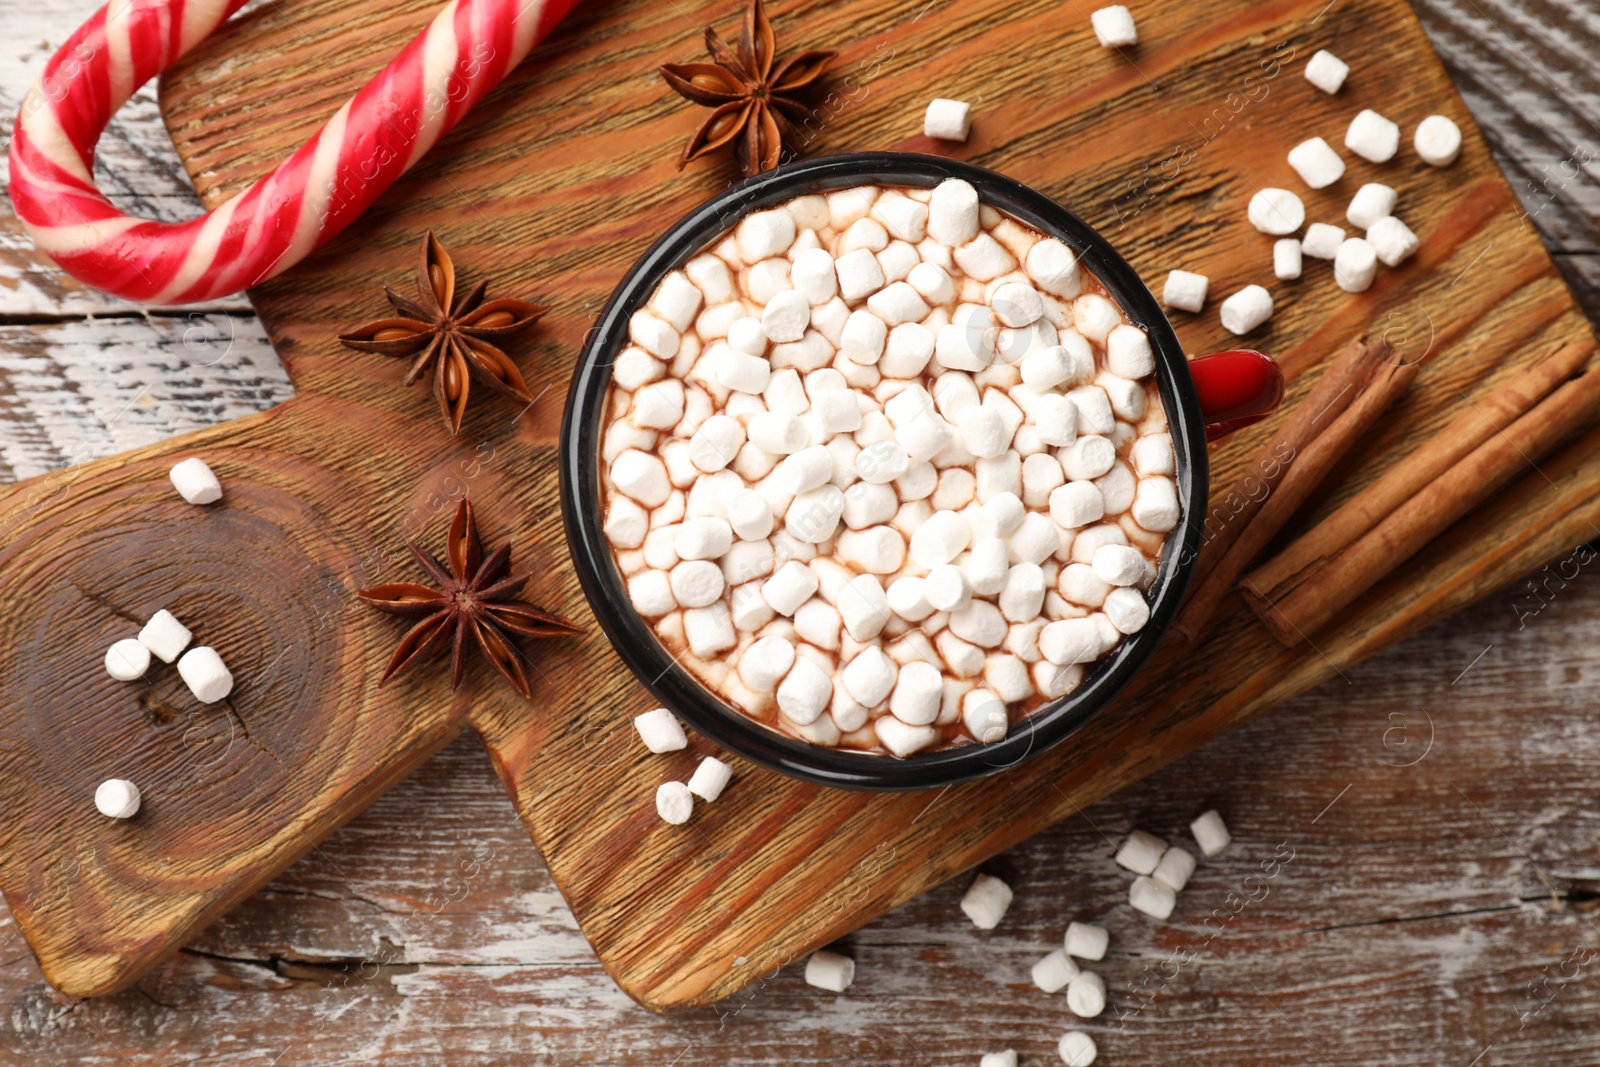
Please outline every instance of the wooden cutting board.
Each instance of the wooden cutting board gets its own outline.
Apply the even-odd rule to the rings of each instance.
[[[660,823],[651,800],[661,780],[686,777],[708,744],[665,758],[642,753],[629,719],[652,703],[592,627],[586,638],[531,647],[536,696],[525,704],[481,664],[452,696],[441,664],[378,691],[374,681],[402,626],[360,608],[353,589],[414,574],[399,547],[410,536],[437,550],[455,498],[470,492],[490,545],[509,538],[535,575],[529,598],[593,627],[565,553],[556,501],[556,437],[566,385],[585,330],[628,265],[674,218],[737,177],[725,161],[674,169],[679,147],[703,115],[661,84],[654,65],[697,58],[702,24],[735,30],[731,4],[628,2],[589,3],[359,223],[306,263],[251,295],[298,390],[280,409],[15,487],[0,504],[0,564],[13,592],[0,610],[0,697],[11,711],[0,728],[0,883],[49,979],[72,994],[115,990],[290,863],[468,724],[482,734],[535,842],[605,966],[629,994],[658,1011],[716,1000],[1187,751],[1600,532],[1600,430],[1570,445],[1420,555],[1301,650],[1280,650],[1236,603],[1201,645],[1169,644],[1125,697],[1067,744],[1013,772],[937,793],[861,796],[800,784],[737,762],[735,785],[682,828]],[[1036,185],[1103,229],[1154,286],[1174,266],[1207,272],[1218,298],[1252,281],[1270,285],[1280,310],[1251,341],[1279,356],[1300,395],[1328,355],[1361,331],[1383,331],[1406,355],[1431,362],[1411,394],[1336,475],[1317,511],[1326,512],[1547,346],[1590,333],[1407,7],[1400,0],[1227,2],[1140,8],[1141,46],[1123,55],[1097,47],[1082,9],[1048,0],[911,4],[774,2],[781,49],[840,48],[833,95],[822,101],[811,153],[869,148],[949,152]],[[240,19],[165,83],[161,102],[179,152],[207,205],[241,188],[301,141],[432,15],[428,0],[287,0]],[[1400,213],[1424,239],[1422,253],[1358,298],[1340,292],[1319,262],[1297,283],[1271,283],[1270,242],[1244,223],[1244,203],[1259,185],[1301,187],[1283,160],[1290,145],[1315,133],[1338,145],[1350,116],[1371,105],[1411,130],[1428,113],[1451,115],[1468,135],[1461,161],[1445,172],[1420,164],[1407,146],[1388,166],[1355,161],[1341,184],[1306,197],[1311,218],[1337,222],[1359,183],[1379,179],[1401,190]],[[380,284],[408,285],[419,236],[434,227],[468,279],[554,306],[534,337],[512,349],[540,400],[526,413],[494,400],[478,404],[456,440],[441,429],[431,395],[401,388],[396,363],[344,350],[333,335],[382,311]],[[98,668],[103,647],[165,604],[229,659],[240,682],[226,707],[195,706],[168,668],[143,685],[112,684]],[[217,509],[189,509],[164,485],[167,466],[202,453],[229,487]],[[977,124],[966,146],[937,145],[919,136],[921,109],[935,94],[971,100]],[[96,782],[116,773],[146,788],[146,810],[127,824],[100,819],[89,800]],[[1324,45],[1358,64],[1343,94],[1330,99],[1302,80],[1304,60]],[[1216,450],[1213,485],[1227,484],[1273,428],[1269,422]],[[1192,354],[1229,346],[1212,306],[1176,324]]]

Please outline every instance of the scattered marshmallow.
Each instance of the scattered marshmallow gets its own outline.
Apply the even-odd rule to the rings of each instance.
[[[1109,943],[1109,933],[1104,927],[1072,921],[1066,931],[1064,941],[1064,951],[1074,958],[1092,961],[1098,961],[1104,959]]]
[[[170,478],[174,487],[187,502],[198,505],[211,504],[221,499],[223,492],[220,482],[207,464],[197,457],[191,457],[180,462],[171,469]]]
[[[1353,226],[1364,231],[1381,219],[1392,214],[1397,201],[1396,189],[1380,183],[1367,183],[1360,188],[1350,202],[1346,213],[1347,221]]]
[[[193,634],[166,609],[162,609],[153,615],[139,633],[138,640],[152,654],[164,662],[172,663],[187,646]]]
[[[1058,1054],[1067,1067],[1091,1067],[1097,1057],[1097,1047],[1091,1036],[1080,1031],[1068,1031],[1061,1038],[1058,1044]]]
[[[979,929],[994,930],[1004,917],[1013,899],[1013,893],[1009,885],[997,878],[980,873],[965,893],[960,904],[962,910]]]
[[[808,985],[836,993],[843,993],[853,982],[855,971],[855,961],[850,957],[826,951],[818,951],[807,960],[803,978]]]
[[[1121,48],[1137,45],[1137,31],[1135,22],[1128,8],[1121,5],[1114,5],[1096,10],[1091,14],[1092,27],[1101,46],[1108,48]]]
[[[1420,246],[1419,240],[1406,224],[1393,216],[1387,216],[1375,222],[1367,231],[1366,239],[1371,245],[1379,261],[1389,267],[1397,267],[1417,251]]]
[[[979,1067],[1018,1067],[1018,1056],[1015,1050],[1008,1049],[1000,1052],[985,1053],[980,1059]]]
[[[1066,997],[1069,1010],[1075,1015],[1081,1018],[1095,1018],[1103,1012],[1106,1004],[1106,992],[1103,979],[1095,972],[1085,970],[1081,972],[1068,983],[1066,990]]]
[[[115,819],[123,819],[132,818],[139,811],[141,803],[141,792],[133,782],[122,779],[109,779],[104,781],[97,787],[94,797],[96,807],[103,816]]]
[[[1334,261],[1335,281],[1341,289],[1353,293],[1363,292],[1370,288],[1376,278],[1377,254],[1373,245],[1366,239],[1352,237],[1342,243]]]
[[[1297,195],[1290,191],[1279,188],[1266,188],[1255,193],[1249,202],[1247,210],[1248,221],[1259,231],[1267,235],[1281,236],[1297,232],[1304,223],[1305,211],[1303,203]]]
[[[1155,870],[1167,847],[1163,840],[1141,830],[1134,830],[1124,841],[1115,855],[1114,859],[1117,864],[1139,875],[1149,875]]]
[[[127,638],[113,643],[107,650],[104,657],[104,665],[107,672],[112,678],[121,681],[132,681],[141,678],[147,671],[151,656],[149,648],[138,639]]]
[[[1041,991],[1052,994],[1062,991],[1080,972],[1080,967],[1061,949],[1055,949],[1039,960],[1032,966],[1031,975],[1033,982]]]
[[[1137,910],[1158,920],[1165,920],[1170,917],[1176,903],[1176,895],[1173,890],[1145,875],[1140,875],[1131,884],[1129,894],[1129,903]]]
[[[1418,126],[1414,136],[1414,147],[1419,157],[1429,164],[1438,167],[1450,166],[1458,158],[1462,143],[1462,136],[1459,125],[1444,115],[1431,115],[1424,119]]]
[[[720,796],[731,780],[733,768],[715,757],[708,756],[703,758],[690,778],[687,784],[688,791],[706,802],[713,802]]]
[[[1222,325],[1232,333],[1239,336],[1247,334],[1267,321],[1273,313],[1273,300],[1270,292],[1260,285],[1249,285],[1227,298],[1221,306],[1220,314]]]
[[[1273,247],[1274,276],[1281,280],[1293,280],[1301,277],[1303,270],[1303,250],[1301,242],[1297,239],[1290,237],[1275,241]]]
[[[659,785],[656,794],[656,806],[659,817],[664,821],[673,825],[681,825],[687,823],[692,815],[694,804],[694,796],[685,784],[675,781],[670,781]]]
[[[1185,888],[1196,867],[1196,858],[1184,848],[1174,846],[1166,850],[1157,866],[1150,874],[1152,880],[1176,894]]]
[[[1314,137],[1300,143],[1289,152],[1287,159],[1290,165],[1310,188],[1318,190],[1334,184],[1344,175],[1345,163],[1335,150],[1321,137]]]
[[[1400,138],[1400,130],[1397,124],[1370,109],[1364,109],[1356,115],[1348,128],[1344,141],[1345,146],[1363,158],[1375,163],[1385,163],[1392,159],[1397,151]]]
[[[1163,303],[1167,308],[1192,312],[1200,312],[1204,305],[1209,285],[1209,278],[1205,275],[1182,270],[1171,270],[1168,275],[1163,290]]]
[[[232,690],[234,679],[219,654],[209,646],[197,646],[184,653],[177,663],[179,674],[194,696],[203,703],[214,703],[227,697]]]
[[[1349,72],[1348,65],[1326,50],[1318,50],[1308,61],[1304,73],[1307,81],[1326,94],[1335,95],[1340,91]]]
[[[1339,247],[1345,239],[1345,231],[1337,226],[1320,222],[1311,224],[1306,230],[1301,245],[1303,255],[1318,259],[1331,261],[1337,254]]]
[[[1231,836],[1221,816],[1214,808],[1196,818],[1191,824],[1191,831],[1203,855],[1208,858],[1218,855],[1231,843]]]
[[[635,717],[633,721],[640,738],[652,753],[661,754],[681,750],[687,747],[687,737],[677,718],[667,708],[657,708]]]
[[[924,135],[931,138],[963,142],[967,140],[970,132],[970,107],[966,102],[943,98],[935,98],[927,106],[924,121]]]

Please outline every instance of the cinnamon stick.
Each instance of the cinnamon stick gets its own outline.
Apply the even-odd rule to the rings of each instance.
[[[1257,470],[1276,468],[1276,478],[1260,482],[1265,488],[1251,493],[1252,506],[1234,515],[1203,550],[1201,571],[1174,625],[1174,631],[1189,640],[1198,637],[1251,562],[1294,515],[1331,470],[1413,380],[1421,364],[1399,365],[1389,362],[1394,353],[1386,341],[1361,338],[1345,349],[1306,399],[1297,406],[1279,439],[1270,443],[1257,464]]]
[[[1248,602],[1278,639],[1291,647],[1326,623],[1454,523],[1581,426],[1589,423],[1600,409],[1600,369],[1593,369],[1565,382],[1499,432],[1493,434],[1355,540],[1317,566],[1291,574],[1288,588],[1263,587],[1248,577],[1240,587]]]

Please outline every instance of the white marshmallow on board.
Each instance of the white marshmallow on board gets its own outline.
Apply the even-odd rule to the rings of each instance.
[[[1414,147],[1417,153],[1426,163],[1438,167],[1450,166],[1458,158],[1462,143],[1462,136],[1459,126],[1446,116],[1436,114],[1426,117],[1418,126],[1414,136]]]
[[[1114,5],[1096,10],[1091,14],[1092,27],[1101,46],[1108,48],[1130,47],[1137,44],[1137,30],[1135,22],[1128,8],[1121,5]]]
[[[1080,967],[1061,949],[1054,949],[1035,963],[1031,969],[1031,976],[1034,983],[1044,993],[1057,993],[1066,987],[1070,981],[1080,973]]]
[[[1275,277],[1281,280],[1293,280],[1301,277],[1303,270],[1303,254],[1301,242],[1297,239],[1290,237],[1277,240],[1273,246],[1273,264]]]
[[[107,672],[112,678],[121,681],[133,681],[143,676],[147,671],[151,657],[150,649],[137,639],[127,638],[114,642],[107,650],[104,657],[104,665]]]
[[[999,879],[986,874],[980,874],[969,887],[960,903],[961,909],[978,929],[993,930],[1001,923],[1013,899],[1013,893],[1008,884]]]
[[[129,780],[113,778],[103,781],[96,789],[94,799],[97,810],[107,818],[122,819],[131,818],[138,813],[141,803],[141,792],[135,784]]]
[[[1375,163],[1386,163],[1394,157],[1399,146],[1400,132],[1398,125],[1371,109],[1364,109],[1356,115],[1349,125],[1344,141],[1346,147],[1365,159]]]
[[[970,127],[970,107],[966,102],[944,98],[934,98],[928,105],[925,111],[923,133],[929,138],[965,142],[968,138]]]
[[[1098,1051],[1095,1043],[1091,1036],[1080,1031],[1069,1031],[1060,1038],[1058,1045],[1058,1054],[1067,1067],[1090,1067],[1096,1060]]]
[[[1149,875],[1154,871],[1167,848],[1166,842],[1161,839],[1141,830],[1134,830],[1128,835],[1113,858],[1117,864],[1139,875]]]
[[[1070,1011],[1079,1018],[1095,1018],[1103,1012],[1106,1004],[1106,992],[1103,979],[1095,972],[1083,970],[1069,982],[1066,991],[1067,1004]]]
[[[1197,312],[1201,311],[1204,305],[1209,285],[1209,278],[1202,274],[1181,270],[1171,270],[1167,276],[1163,290],[1163,304],[1170,309]]]
[[[1214,809],[1210,809],[1195,819],[1191,824],[1191,831],[1203,855],[1209,858],[1221,853],[1231,841],[1231,836],[1220,814]]]
[[[836,993],[842,993],[852,984],[855,973],[855,961],[849,957],[826,951],[819,951],[810,957],[805,966],[804,979],[808,985]]]
[[[942,182],[934,189],[930,199],[927,232],[929,237],[952,248],[964,245],[979,234],[979,197],[975,188],[968,182],[953,178]]]
[[[1239,336],[1247,334],[1266,322],[1273,314],[1273,300],[1269,291],[1260,285],[1248,285],[1226,299],[1221,306],[1220,317],[1222,325],[1232,333]]]
[[[1008,1049],[998,1052],[985,1053],[980,1059],[979,1067],[1018,1067],[1018,1055],[1015,1050]]]
[[[1397,267],[1417,251],[1420,247],[1420,241],[1405,223],[1393,216],[1386,216],[1375,223],[1367,230],[1366,239],[1372,246],[1378,260],[1388,267]]]
[[[218,653],[209,646],[197,646],[184,653],[177,663],[179,674],[194,696],[202,703],[211,704],[226,698],[232,690],[234,682],[233,676]]]
[[[188,644],[193,634],[166,609],[160,609],[150,618],[138,635],[138,640],[152,654],[164,662],[172,663]]]
[[[692,815],[694,804],[694,795],[683,782],[669,781],[658,786],[656,794],[656,807],[659,817],[668,824],[679,825],[687,823]]]
[[[1247,208],[1247,217],[1252,226],[1262,233],[1274,236],[1280,236],[1296,233],[1304,223],[1305,209],[1300,197],[1290,191],[1275,187],[1262,189],[1252,196]]]
[[[1074,921],[1069,923],[1064,938],[1064,949],[1069,956],[1090,961],[1098,961],[1104,959],[1109,943],[1109,933],[1104,927]]]
[[[1349,66],[1325,49],[1317,51],[1308,61],[1304,73],[1307,81],[1326,94],[1333,95],[1338,93],[1344,83],[1349,71]]]
[[[1339,247],[1345,238],[1345,231],[1340,227],[1320,222],[1311,224],[1306,230],[1301,245],[1303,255],[1322,260],[1332,260],[1336,255]]]
[[[1171,889],[1142,874],[1134,880],[1129,889],[1129,903],[1137,910],[1158,920],[1165,920],[1169,918],[1176,904],[1176,895]]]
[[[1307,185],[1314,190],[1320,190],[1337,182],[1344,175],[1345,163],[1335,150],[1321,137],[1314,137],[1300,143],[1289,152],[1287,160],[1290,165]]]
[[[673,714],[666,708],[657,708],[634,717],[634,724],[642,741],[652,753],[661,754],[684,749],[687,745],[687,738],[681,725]]]
[[[1372,244],[1364,238],[1352,237],[1343,242],[1334,260],[1334,274],[1337,285],[1346,292],[1359,293],[1368,290],[1375,280],[1377,269],[1377,254]]]
[[[211,504],[221,499],[223,492],[220,482],[206,463],[197,457],[191,457],[176,464],[168,474],[174,487],[187,502],[198,505]]]
[[[1196,867],[1196,858],[1184,848],[1173,846],[1164,853],[1160,862],[1150,876],[1153,881],[1176,893],[1181,892],[1186,886]]]
[[[721,795],[731,780],[733,768],[715,757],[706,756],[701,761],[687,783],[688,791],[706,802],[713,802]]]
[[[1351,225],[1363,231],[1369,228],[1380,219],[1392,214],[1397,201],[1396,189],[1380,183],[1366,183],[1358,190],[1348,206],[1346,216]]]

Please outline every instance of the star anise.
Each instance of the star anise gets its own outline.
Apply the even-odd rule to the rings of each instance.
[[[470,501],[463,499],[450,526],[447,541],[448,571],[429,553],[411,541],[406,545],[437,587],[408,583],[386,584],[358,591],[358,596],[380,611],[421,619],[402,639],[380,679],[380,686],[452,645],[451,689],[458,687],[463,675],[467,642],[472,638],[486,657],[525,699],[532,694],[513,635],[541,638],[582,632],[568,621],[510,597],[521,589],[531,574],[510,572],[510,544],[504,545],[485,559]]]
[[[791,57],[774,70],[775,36],[761,0],[750,0],[735,53],[710,26],[704,30],[705,42],[714,63],[666,64],[659,68],[668,85],[693,102],[714,109],[694,134],[679,161],[680,170],[693,159],[732,143],[735,155],[746,177],[777,167],[786,147],[797,152],[800,147],[797,126],[815,117],[813,111],[797,98],[817,83],[836,54],[832,51],[807,51]]]
[[[400,317],[378,319],[337,338],[348,347],[399,358],[416,357],[403,381],[408,387],[431,370],[434,390],[447,425],[458,434],[473,380],[530,405],[534,399],[519,370],[494,342],[511,336],[533,325],[549,309],[522,300],[503,298],[484,303],[486,283],[481,282],[457,299],[455,295],[456,273],[450,256],[430,229],[423,243],[417,275],[418,300],[411,300],[385,285],[384,292]]]

